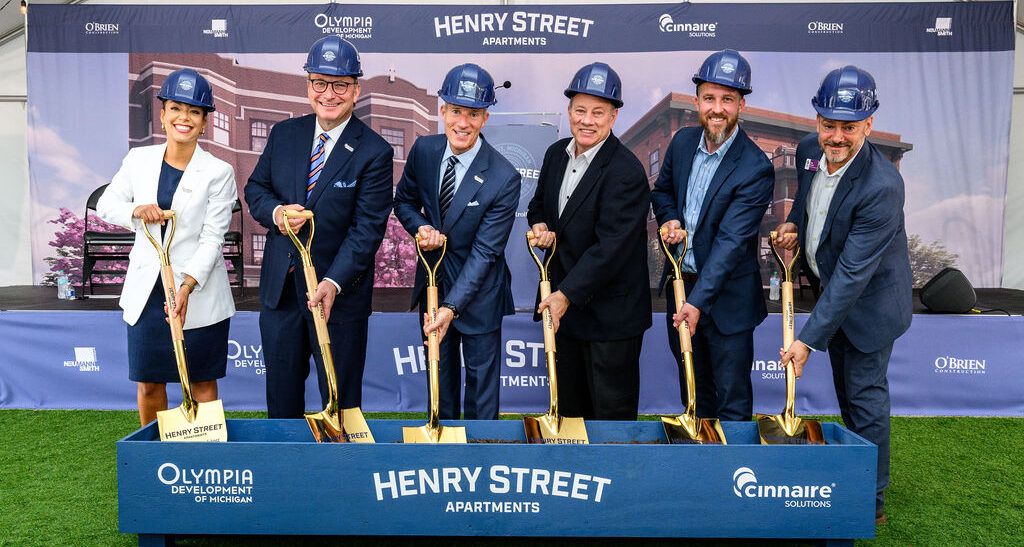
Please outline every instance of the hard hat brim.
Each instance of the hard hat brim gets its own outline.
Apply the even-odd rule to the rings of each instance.
[[[616,108],[622,108],[624,105],[623,101],[614,97],[602,94],[594,93],[589,93],[567,89],[563,92],[565,96],[570,99],[577,94],[582,94],[594,96],[609,101]]]

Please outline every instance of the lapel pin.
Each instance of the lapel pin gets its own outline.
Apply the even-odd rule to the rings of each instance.
[[[344,146],[347,151],[352,152],[354,151],[354,148],[347,143],[344,143]]]
[[[482,183],[485,181],[480,176],[476,175],[474,175],[474,181],[475,179],[478,183]]]
[[[818,170],[818,161],[808,158],[806,158],[804,169],[808,171],[812,171],[813,172]]]

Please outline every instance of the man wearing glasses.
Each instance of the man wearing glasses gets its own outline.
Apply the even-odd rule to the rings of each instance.
[[[358,51],[349,41],[330,35],[313,44],[304,67],[308,75],[307,94],[314,113],[280,122],[273,127],[264,150],[245,188],[245,198],[254,219],[268,229],[261,270],[260,293],[262,304],[260,324],[266,371],[267,406],[270,418],[302,418],[304,411],[304,388],[311,353],[317,364],[322,403],[327,399],[323,368],[310,309],[321,302],[327,319],[341,408],[359,407],[374,275],[373,258],[382,240],[392,204],[393,148],[351,113],[361,91],[357,78],[362,75]],[[311,249],[312,264],[321,280],[314,294],[307,295],[298,254],[284,227],[283,210],[312,210],[317,230]],[[303,242],[309,234],[303,219],[288,220]]]

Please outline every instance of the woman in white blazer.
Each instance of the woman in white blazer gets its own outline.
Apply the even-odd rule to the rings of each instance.
[[[229,319],[236,311],[221,250],[237,194],[232,167],[198,147],[198,139],[205,131],[208,112],[214,110],[212,89],[207,80],[193,69],[183,69],[169,74],[158,95],[163,103],[160,112],[161,127],[167,134],[166,144],[131,149],[96,206],[99,217],[137,232],[120,301],[128,333],[129,379],[138,382],[138,401],[141,423],[145,425],[156,419],[156,412],[168,408],[166,383],[179,381],[165,309],[158,253],[144,234],[145,224],[158,224],[165,238],[162,210],[170,209],[176,212],[176,231],[168,253],[178,288],[173,312],[184,319],[186,359],[194,397],[201,402],[217,399],[217,379],[225,377]],[[150,226],[155,237],[158,230]]]

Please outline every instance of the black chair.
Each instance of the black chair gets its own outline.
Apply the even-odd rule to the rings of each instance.
[[[240,288],[241,296],[245,296],[242,235],[241,231],[229,231],[225,233],[223,248],[223,254],[227,268],[230,286]],[[242,221],[241,217],[242,205],[240,199],[236,199],[232,209],[232,215],[239,214],[239,219],[238,224],[241,229]]]
[[[84,221],[82,283],[80,293],[84,295],[85,287],[89,285],[89,294],[93,294],[95,285],[120,285],[120,282],[107,282],[104,277],[114,275],[125,275],[130,251],[134,242],[135,234],[127,231],[121,232],[101,231],[95,229],[96,219],[96,205],[109,184],[104,184],[91,193],[87,201]],[[97,261],[110,262],[114,264],[103,269],[94,269]],[[90,223],[90,211],[93,211],[93,225],[91,230]],[[101,281],[93,282],[93,276],[101,276]],[[118,266],[117,262],[124,262]]]

